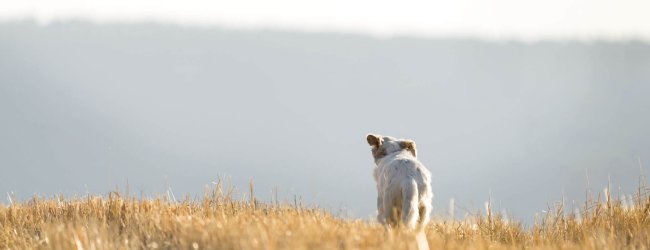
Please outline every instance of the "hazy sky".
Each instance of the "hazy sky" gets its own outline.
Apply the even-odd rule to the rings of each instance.
[[[552,39],[635,39],[650,40],[650,1],[634,0],[605,1],[601,0],[556,0],[538,1],[500,0],[484,1],[480,0],[430,1],[413,0],[399,1],[382,1],[368,0],[350,1],[338,0],[316,1],[280,0],[270,1],[258,0],[223,1],[193,0],[182,1],[160,0],[67,0],[55,1],[23,0],[19,1],[1,1],[0,20],[10,20],[32,18],[43,24],[58,20],[82,19],[100,22],[155,21],[197,25],[215,25],[236,28],[275,28],[306,31],[328,31],[361,33],[379,36],[404,35],[419,36],[452,36],[477,37],[485,39],[498,39],[503,38],[525,40]]]

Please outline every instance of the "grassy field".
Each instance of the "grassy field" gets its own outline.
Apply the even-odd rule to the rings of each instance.
[[[224,189],[220,183],[206,191],[202,199],[187,199],[176,202],[166,198],[140,199],[113,192],[105,196],[89,196],[66,199],[62,197],[46,199],[34,198],[26,202],[14,202],[7,206],[0,205],[0,249],[134,249],[305,249],[416,249],[415,234],[404,230],[386,228],[374,222],[340,218],[320,209],[304,207],[294,204],[264,204],[256,201],[252,192],[235,199],[232,188]],[[612,197],[606,192],[589,199],[578,213],[564,211],[563,204],[559,204],[533,225],[525,228],[521,224],[492,213],[489,207],[481,214],[469,216],[461,221],[435,219],[424,229],[431,249],[647,249],[650,245],[650,204],[645,187],[639,189],[631,204]]]

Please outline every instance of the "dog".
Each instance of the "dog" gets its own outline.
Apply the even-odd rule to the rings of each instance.
[[[371,152],[376,165],[373,175],[376,182],[378,191],[377,204],[378,213],[377,218],[380,223],[394,227],[402,225],[410,229],[421,228],[427,225],[432,207],[431,174],[417,158],[416,146],[414,140],[398,139],[392,137],[373,134],[367,134],[367,142],[372,148]]]

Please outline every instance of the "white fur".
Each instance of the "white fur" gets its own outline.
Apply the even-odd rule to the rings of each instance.
[[[376,166],[374,170],[374,177],[377,183],[378,196],[377,200],[378,216],[379,222],[394,226],[402,224],[409,228],[426,225],[429,221],[429,217],[432,207],[431,203],[433,196],[430,183],[431,174],[416,157],[415,144],[412,140],[404,140],[370,134],[367,141],[373,148]]]

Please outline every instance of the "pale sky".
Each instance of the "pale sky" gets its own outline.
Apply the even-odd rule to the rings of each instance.
[[[534,1],[512,0],[456,0],[452,1],[424,0],[387,1],[365,0],[352,1],[346,0],[311,1],[299,0],[245,0],[231,1],[209,0],[64,0],[56,1],[34,0],[20,0],[10,1],[0,0],[0,20],[22,20],[31,18],[43,24],[61,20],[80,19],[102,23],[113,22],[153,21],[186,25],[203,25],[233,28],[268,28],[288,30],[358,33],[379,36],[403,35],[428,37],[445,36],[477,37],[487,39],[504,38],[526,40],[551,39],[637,39],[650,40],[650,1],[644,0],[556,0]]]

